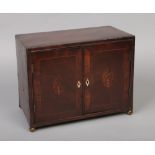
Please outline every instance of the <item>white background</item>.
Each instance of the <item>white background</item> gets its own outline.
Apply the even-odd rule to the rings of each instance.
[[[0,65],[0,118],[0,140],[155,140],[155,66],[155,14],[0,14],[0,44],[1,48]],[[28,125],[22,111],[18,108],[18,96],[17,73],[15,39],[15,34],[35,32],[46,31],[60,30],[64,29],[79,28],[98,26],[103,26],[106,25],[111,25],[135,35],[136,37],[135,59],[134,106],[134,114],[130,116],[123,114],[111,116],[90,120],[61,125],[40,129],[33,133],[28,132]]]

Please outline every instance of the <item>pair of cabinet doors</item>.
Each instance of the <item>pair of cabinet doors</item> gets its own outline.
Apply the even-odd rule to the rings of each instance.
[[[73,47],[59,48],[55,49],[32,52],[33,76],[33,100],[34,108],[35,122],[43,122],[60,120],[95,113],[101,112],[105,112],[111,110],[117,110],[121,112],[126,111],[130,108],[129,94],[130,80],[130,73],[131,63],[130,65],[131,46],[130,41],[111,41],[103,43],[84,45]]]

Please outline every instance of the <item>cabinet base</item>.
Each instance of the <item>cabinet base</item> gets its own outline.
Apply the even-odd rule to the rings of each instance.
[[[82,120],[84,120],[94,118],[102,117],[108,115],[116,114],[125,113],[129,115],[130,115],[134,112],[132,110],[128,110],[120,111],[120,109],[115,109],[117,110],[111,110],[103,112],[99,112],[90,114],[86,114],[82,116],[79,116],[66,119],[58,120],[56,121],[42,122],[34,124],[33,125],[32,129],[31,127],[30,130],[32,132],[34,132],[36,129],[44,127],[52,126],[61,124],[71,122]]]

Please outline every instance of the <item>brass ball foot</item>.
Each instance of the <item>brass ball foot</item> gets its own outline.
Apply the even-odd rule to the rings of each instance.
[[[131,110],[130,109],[127,113],[128,115],[132,115],[133,111]]]
[[[31,131],[29,132],[33,132],[37,129],[33,128],[28,129]]]

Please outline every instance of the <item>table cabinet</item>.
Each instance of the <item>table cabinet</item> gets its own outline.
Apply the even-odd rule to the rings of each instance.
[[[126,113],[131,114],[133,110],[133,81],[134,59],[134,51],[135,37],[128,33],[122,31],[110,26],[106,26],[104,27],[78,29],[49,32],[26,34],[16,35],[17,58],[18,72],[19,98],[19,105],[23,110],[30,126],[30,131],[33,131],[37,128],[50,125],[77,120],[101,116],[109,114],[120,113]]]

